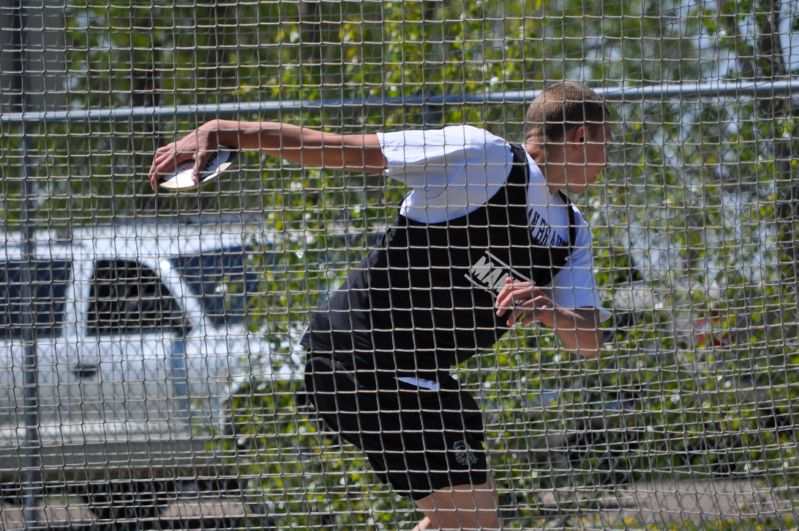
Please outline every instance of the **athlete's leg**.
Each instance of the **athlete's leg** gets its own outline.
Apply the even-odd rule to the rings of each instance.
[[[379,478],[388,483],[399,493],[413,498],[426,516],[417,529],[499,529],[497,513],[497,494],[486,460],[481,413],[472,397],[459,389],[456,381],[442,378],[438,382],[445,389],[429,389],[400,381],[392,376],[382,379],[378,386],[376,373],[357,372],[344,364],[326,357],[311,357],[306,366],[306,389],[319,414],[345,439],[364,450]]]
[[[425,514],[425,518],[415,527],[414,531],[438,529],[469,530],[495,530],[500,529],[500,525],[498,513],[498,494],[493,480],[489,472],[487,482],[480,485],[460,485],[437,490],[428,496],[420,499],[415,502],[418,508]]]

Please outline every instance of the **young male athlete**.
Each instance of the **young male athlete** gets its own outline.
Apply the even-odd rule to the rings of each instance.
[[[312,314],[303,342],[308,354],[305,384],[317,411],[332,428],[364,451],[380,479],[414,501],[425,517],[415,529],[499,529],[497,493],[486,458],[482,418],[478,405],[449,374],[451,367],[493,345],[513,324],[537,322],[553,330],[565,348],[590,357],[603,345],[599,324],[603,317],[593,276],[591,238],[585,220],[561,191],[582,193],[606,165],[605,144],[609,139],[608,111],[597,94],[577,83],[561,83],[545,89],[527,109],[525,146],[512,144],[484,130],[462,125],[433,130],[343,136],[280,123],[209,122],[184,138],[157,151],[149,176],[153,189],[163,174],[191,158],[202,168],[219,144],[263,151],[303,165],[387,175],[410,188],[395,219],[373,249],[336,293]]]

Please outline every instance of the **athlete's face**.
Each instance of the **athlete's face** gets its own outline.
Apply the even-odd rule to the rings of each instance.
[[[602,170],[607,166],[606,147],[606,142],[610,140],[610,133],[608,128],[598,127],[581,126],[569,131],[566,145],[565,188],[571,193],[583,193],[589,185],[593,184]]]

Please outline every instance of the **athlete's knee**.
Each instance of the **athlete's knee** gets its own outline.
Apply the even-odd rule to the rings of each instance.
[[[463,531],[467,530],[482,531],[497,530],[501,529],[501,523],[496,509],[478,509],[439,508],[425,511],[425,518],[417,525],[416,529],[458,530]]]
[[[438,490],[426,497],[416,501],[416,505],[421,509],[429,520],[430,528],[451,529],[500,529],[497,501],[498,497],[494,481],[490,476],[485,483],[478,485],[461,485]]]

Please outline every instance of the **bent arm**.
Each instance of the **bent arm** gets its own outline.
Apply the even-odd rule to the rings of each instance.
[[[515,281],[509,277],[496,300],[497,316],[501,317],[510,312],[507,322],[508,326],[512,326],[517,322],[528,324],[535,322],[553,330],[565,349],[588,357],[595,356],[603,346],[604,337],[600,329],[601,317],[599,308],[584,308],[570,309],[557,304],[540,289],[530,282]]]
[[[341,135],[279,122],[241,122],[221,120],[215,120],[200,126],[216,133],[218,143],[245,149],[259,150],[304,166],[308,166],[374,174],[380,173],[386,168],[386,161],[376,134]]]

